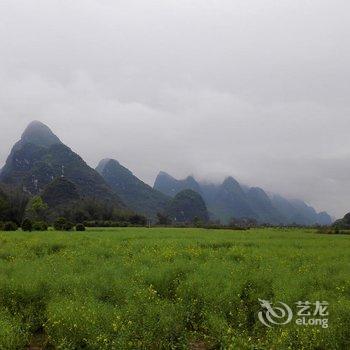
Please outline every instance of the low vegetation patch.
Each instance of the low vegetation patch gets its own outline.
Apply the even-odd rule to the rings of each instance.
[[[192,229],[147,228],[95,228],[82,232],[0,232],[0,349],[25,349],[32,346],[41,349],[272,349],[349,349],[350,287],[349,273],[350,267],[350,238],[345,235],[320,235],[310,229],[254,229],[243,231]],[[299,326],[294,322],[269,328],[260,322],[258,314],[261,309],[259,298],[277,303],[281,301],[294,308],[297,301],[328,301],[329,327]]]

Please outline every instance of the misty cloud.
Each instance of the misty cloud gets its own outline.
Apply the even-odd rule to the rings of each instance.
[[[320,210],[328,210],[331,214],[340,216],[349,211],[350,181],[349,175],[350,161],[349,116],[350,46],[348,16],[350,4],[347,0],[289,0],[281,1],[263,0],[187,0],[121,1],[103,0],[50,1],[38,0],[3,0],[0,4],[0,101],[1,139],[0,160],[3,164],[10,149],[30,120],[37,119],[47,123],[62,140],[80,154],[92,166],[105,157],[114,157],[151,185],[159,169],[180,177],[190,174],[217,181],[230,174],[244,183],[261,186],[267,190],[304,199]]]

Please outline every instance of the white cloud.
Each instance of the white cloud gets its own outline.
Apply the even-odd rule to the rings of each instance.
[[[286,0],[278,2],[270,0],[208,1],[191,0],[117,1],[78,0],[74,1],[4,0],[0,4],[0,99],[1,141],[0,160],[4,162],[11,146],[29,121],[39,119],[49,124],[59,137],[93,165],[102,157],[115,157],[151,184],[158,170],[163,169],[177,176],[192,174],[217,179],[230,174],[249,184],[262,186],[269,190],[303,198],[321,210],[325,209],[339,216],[350,209],[347,202],[349,185],[347,163],[349,157],[350,141],[347,134],[350,126],[349,79],[350,42],[347,35],[350,4],[344,0]]]

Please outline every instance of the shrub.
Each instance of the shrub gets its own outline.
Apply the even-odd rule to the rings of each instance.
[[[79,223],[76,225],[76,231],[85,231],[85,226],[83,224]]]
[[[73,230],[74,226],[74,224],[72,222],[68,221],[67,220],[63,227],[63,231],[69,231]]]
[[[54,223],[54,229],[58,231],[63,231],[65,226],[67,222],[67,220],[65,218],[61,217],[57,219]]]
[[[94,224],[94,222],[93,221],[89,221],[85,220],[84,222],[83,220],[83,225],[86,227],[95,227]]]
[[[22,224],[22,230],[25,231],[30,231],[28,232],[32,231],[33,225],[31,221],[32,220],[26,219],[25,219]]]
[[[18,228],[17,224],[11,221],[4,223],[3,230],[6,231],[16,231]]]
[[[37,221],[39,222],[34,222],[33,225],[33,230],[36,231],[47,231],[48,229],[48,225],[47,223],[42,221]]]
[[[341,233],[339,232],[339,228],[335,228],[335,230],[332,229],[334,228],[328,227],[320,227],[317,232],[317,233],[324,234],[337,234]]]
[[[58,231],[70,231],[74,228],[74,224],[66,219],[67,218],[61,217],[54,222],[54,229]]]
[[[91,221],[84,221],[84,223],[83,223],[85,227],[127,227],[130,225],[129,222],[125,221],[126,220],[118,221],[99,220],[95,220]]]
[[[131,216],[130,215],[129,221],[132,225],[139,226],[145,226],[147,223],[147,218],[141,215],[136,214]]]

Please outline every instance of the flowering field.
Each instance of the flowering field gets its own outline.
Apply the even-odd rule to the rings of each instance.
[[[222,349],[350,349],[350,236],[317,234],[314,230],[261,229],[246,231],[187,229],[170,229],[120,228],[69,233],[48,232],[42,233],[0,233],[0,349]],[[283,311],[276,309],[262,312],[261,300],[269,301],[274,306],[288,305],[294,319],[282,321]],[[327,319],[327,326],[309,323],[310,314],[316,318]],[[311,306],[303,310],[297,306],[298,302]],[[296,322],[298,317],[304,320],[304,324]]]

